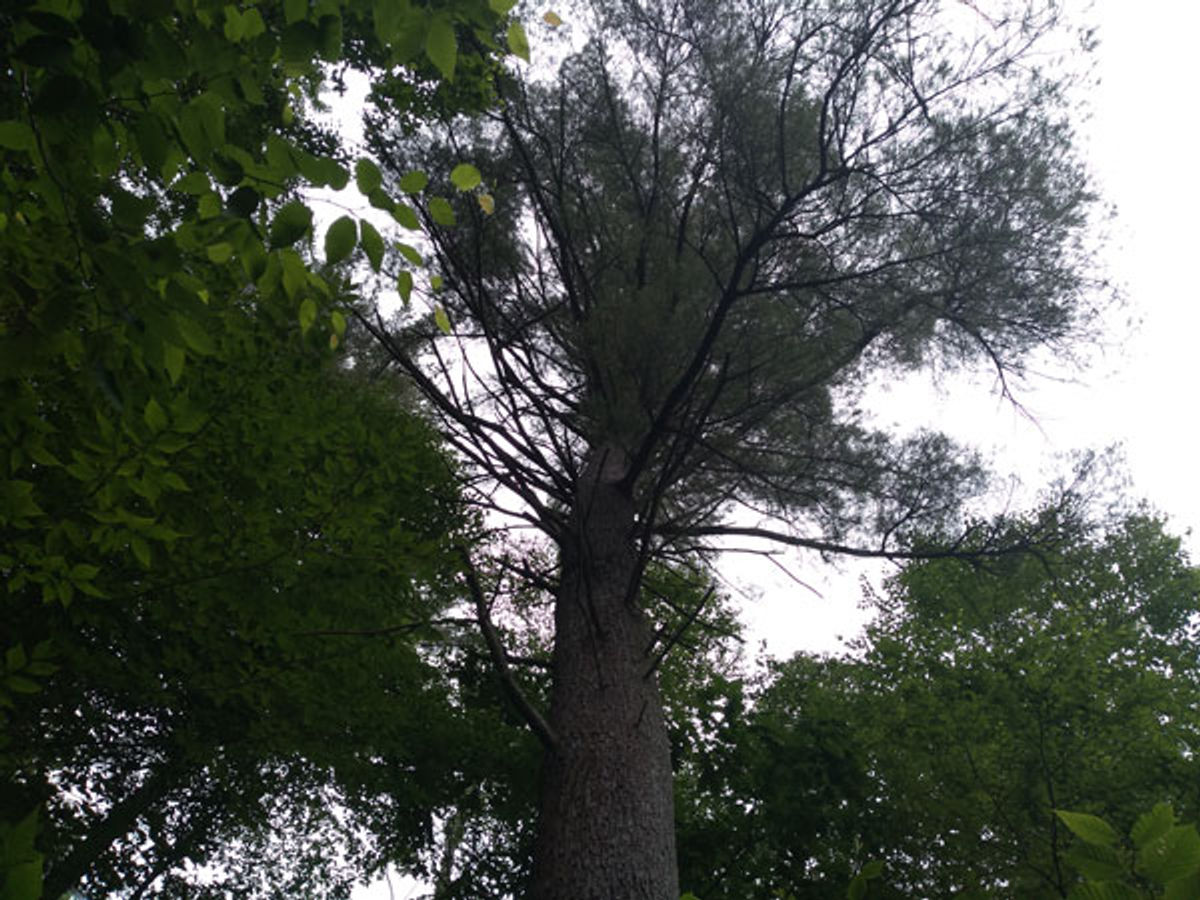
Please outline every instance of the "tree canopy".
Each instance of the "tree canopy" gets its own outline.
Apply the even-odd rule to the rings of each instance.
[[[414,858],[439,798],[453,791],[454,762],[410,737],[462,729],[449,681],[413,649],[453,600],[451,546],[468,531],[452,472],[435,436],[389,392],[348,371],[341,349],[355,296],[347,267],[326,266],[312,253],[314,188],[355,188],[403,222],[414,213],[378,192],[370,159],[355,159],[320,118],[322,84],[352,68],[390,71],[413,85],[401,107],[416,117],[488,102],[491,72],[509,44],[525,47],[521,28],[504,17],[511,3],[451,2],[434,9],[368,2],[254,4],[45,0],[9,4],[0,14],[0,268],[0,570],[3,574],[0,766],[3,896],[28,899],[48,890],[53,897],[85,877],[98,889],[177,894],[179,866],[211,858],[222,842],[261,842],[272,810],[309,830],[353,831],[326,806],[333,793],[376,816],[410,820],[373,858]],[[347,878],[334,861],[276,851],[275,862],[309,889],[343,890]],[[355,219],[349,248],[375,264],[377,231]],[[245,869],[239,891],[288,893],[287,882]],[[386,797],[399,772],[416,770],[426,779]],[[393,632],[369,646],[351,632]],[[469,754],[470,739],[445,739]]]
[[[878,614],[846,659],[801,656],[771,666],[761,685],[714,730],[715,758],[702,762],[693,807],[680,809],[683,883],[700,898],[782,895],[821,898],[872,861],[884,867],[867,896],[1078,897],[1083,879],[1109,880],[1120,863],[1087,846],[1056,810],[1098,816],[1126,835],[1157,804],[1171,804],[1187,822],[1196,819],[1196,614],[1200,582],[1180,542],[1154,517],[1137,511],[1106,526],[1077,529],[1056,551],[986,563],[946,560],[910,564],[869,600]],[[1182,853],[1192,871],[1200,869],[1200,848]]]

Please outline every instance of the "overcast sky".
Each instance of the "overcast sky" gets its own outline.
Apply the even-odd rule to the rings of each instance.
[[[1200,256],[1200,178],[1194,170],[1200,145],[1197,120],[1197,36],[1200,32],[1200,5],[1184,0],[1099,0],[1088,13],[1083,0],[1071,0],[1065,5],[1099,27],[1098,83],[1089,89],[1090,118],[1078,122],[1082,154],[1090,162],[1105,200],[1118,208],[1106,257],[1108,272],[1126,290],[1127,308],[1111,319],[1107,351],[1097,355],[1092,367],[1064,384],[1049,362],[1042,367],[1057,377],[1035,379],[1017,394],[1034,422],[997,397],[987,377],[938,391],[921,377],[876,394],[879,419],[909,429],[920,424],[941,427],[984,451],[999,471],[1017,473],[1034,489],[1063,467],[1057,460],[1064,452],[1122,444],[1127,462],[1131,493],[1169,515],[1178,534],[1200,525],[1200,479],[1197,475],[1194,389],[1200,382],[1200,296],[1196,263]],[[800,649],[836,652],[861,626],[859,575],[876,575],[882,567],[831,569],[813,558],[794,557],[786,565],[816,591],[803,588],[769,562],[742,557],[729,577],[730,586],[746,595],[745,609],[754,641],[765,640],[772,655],[788,655]],[[355,898],[388,898],[388,890],[381,884]],[[407,897],[412,884],[395,880],[396,898]]]
[[[1042,360],[1042,373],[1016,392],[1028,417],[997,396],[988,376],[938,389],[924,376],[872,393],[880,421],[907,430],[922,424],[942,428],[984,452],[998,472],[1020,475],[1030,494],[1065,467],[1061,457],[1069,451],[1121,446],[1128,465],[1129,493],[1170,516],[1172,528],[1180,534],[1200,525],[1200,480],[1196,471],[1196,415],[1193,393],[1200,380],[1200,299],[1195,271],[1200,252],[1196,219],[1200,209],[1200,182],[1191,167],[1198,147],[1196,51],[1200,6],[1181,0],[1101,0],[1087,13],[1083,1],[1068,2],[1073,13],[1099,26],[1096,83],[1088,89],[1078,125],[1082,153],[1091,165],[1104,198],[1117,212],[1105,258],[1109,275],[1126,290],[1126,306],[1110,316],[1106,345],[1086,371],[1071,371]],[[839,572],[811,557],[795,557],[787,566],[821,595],[799,587],[770,563],[743,562],[732,582],[762,597],[745,607],[756,640],[765,640],[772,655],[787,655],[799,649],[836,652],[861,626],[859,575],[879,573],[884,567],[843,566]]]

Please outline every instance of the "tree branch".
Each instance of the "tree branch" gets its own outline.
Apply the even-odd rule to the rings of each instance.
[[[524,693],[512,672],[509,662],[509,655],[491,621],[488,608],[476,570],[466,550],[460,548],[461,557],[464,563],[464,575],[475,606],[477,621],[489,650],[494,667],[506,693],[528,725],[545,747],[552,752],[557,750],[559,741],[549,724]]]

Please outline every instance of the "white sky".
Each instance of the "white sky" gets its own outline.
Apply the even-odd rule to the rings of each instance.
[[[1195,113],[1197,88],[1195,36],[1200,26],[1200,6],[1181,0],[1100,0],[1085,19],[1099,25],[1098,83],[1086,93],[1092,118],[1078,122],[1081,151],[1092,167],[1104,199],[1118,208],[1106,257],[1108,275],[1125,288],[1128,306],[1112,318],[1106,349],[1087,371],[1053,373],[1072,377],[1071,384],[1041,377],[1016,392],[1034,423],[997,397],[989,378],[938,392],[922,377],[874,393],[879,419],[909,429],[921,424],[939,427],[988,454],[998,472],[1018,474],[1034,490],[1065,469],[1055,457],[1068,451],[1122,445],[1131,480],[1130,493],[1170,516],[1172,529],[1182,533],[1200,525],[1200,481],[1195,472],[1195,412],[1189,397],[1200,380],[1200,294],[1192,268],[1200,235],[1194,221],[1200,206],[1200,185],[1189,170],[1200,133]],[[789,655],[797,650],[835,651],[863,625],[858,577],[884,568],[845,565],[838,572],[810,557],[797,557],[788,567],[823,596],[801,589],[770,564],[745,564],[738,582],[762,595],[745,609],[755,640],[765,640],[772,655]],[[1084,3],[1074,0],[1067,7],[1082,11]]]
[[[1200,291],[1193,266],[1200,255],[1200,181],[1191,172],[1200,141],[1196,96],[1198,91],[1196,35],[1200,32],[1200,5],[1184,0],[1099,0],[1087,14],[1083,0],[1069,0],[1066,5],[1099,26],[1098,83],[1086,95],[1092,118],[1078,122],[1081,150],[1094,170],[1103,198],[1118,208],[1107,253],[1108,275],[1125,288],[1128,307],[1111,322],[1110,346],[1089,371],[1073,374],[1072,384],[1043,377],[1022,388],[1017,397],[1037,421],[1032,423],[997,397],[988,378],[937,392],[922,378],[876,392],[879,419],[910,429],[921,424],[939,427],[986,452],[999,472],[1018,473],[1034,490],[1064,468],[1055,458],[1068,451],[1123,444],[1132,493],[1170,516],[1172,528],[1181,533],[1200,525],[1200,479],[1196,471],[1196,407],[1189,398],[1200,381]],[[768,561],[730,557],[731,585],[754,597],[744,607],[753,642],[765,641],[771,655],[786,656],[798,650],[835,651],[861,627],[859,576],[878,574],[884,567],[825,566],[813,557],[792,557],[787,567],[820,594],[802,588]],[[356,900],[386,900],[390,895],[383,882],[355,894]],[[395,898],[415,897],[413,883],[394,879]]]

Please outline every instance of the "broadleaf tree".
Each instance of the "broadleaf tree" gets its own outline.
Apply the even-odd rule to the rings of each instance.
[[[435,175],[416,202],[432,252],[428,317],[362,318],[422,394],[463,463],[467,489],[496,522],[539,531],[556,553],[549,568],[477,554],[466,573],[486,632],[488,601],[473,570],[504,564],[544,590],[555,620],[549,710],[525,698],[494,641],[496,666],[545,751],[530,897],[675,898],[678,892],[669,741],[654,670],[676,635],[649,614],[642,582],[652,563],[709,560],[721,536],[768,539],[815,551],[866,556],[953,553],[961,501],[985,483],[974,457],[940,433],[892,434],[865,424],[861,389],[873,374],[986,363],[1005,385],[1040,348],[1065,353],[1089,326],[1095,298],[1087,227],[1095,200],[1072,146],[1063,70],[1046,61],[1065,32],[1054,3],[1012,2],[987,9],[913,0],[678,2],[627,0],[563,13],[583,42],[554,73],[511,71],[497,80],[500,110],[482,122],[450,121],[420,143],[387,122],[388,85],[377,85],[368,143],[394,185],[418,169]],[[970,552],[985,555],[1051,536],[974,527]],[[481,204],[439,175],[464,160],[477,168],[490,201]],[[907,545],[916,528],[945,535],[943,550]]]
[[[1153,832],[1145,811],[1168,802],[1188,819],[1197,806],[1196,621],[1200,581],[1180,541],[1155,517],[1137,509],[1099,523],[1072,526],[1059,547],[986,561],[948,559],[912,562],[866,598],[878,615],[842,659],[803,654],[770,664],[760,683],[746,686],[750,702],[715,723],[710,754],[696,758],[685,779],[680,831],[683,886],[709,900],[754,896],[823,897],[872,860],[885,865],[869,896],[1068,897],[1083,889],[1079,880],[1128,880],[1136,870],[1115,852],[1094,852],[1070,835],[1104,844],[1129,831],[1146,841]],[[1166,830],[1169,815],[1152,820]]]
[[[282,4],[232,4],[219,0],[31,0],[0,9],[0,269],[0,650],[5,656],[0,688],[0,779],[4,780],[0,872],[6,898],[40,894],[43,856],[55,865],[48,890],[74,881],[60,865],[79,835],[36,810],[62,749],[43,744],[74,712],[62,691],[85,682],[106,648],[125,661],[155,640],[126,646],[122,626],[157,627],[176,650],[193,637],[210,652],[224,647],[258,672],[253,641],[206,641],[200,621],[225,601],[204,591],[205,577],[256,564],[254,551],[288,548],[305,533],[289,516],[274,517],[250,490],[270,483],[301,498],[295,516],[354,488],[352,433],[366,444],[384,434],[396,441],[376,476],[400,488],[412,465],[430,467],[425,502],[437,494],[445,476],[426,429],[385,418],[377,431],[358,423],[335,439],[336,419],[313,422],[312,409],[337,410],[336,378],[313,377],[343,338],[353,296],[344,270],[314,263],[313,230],[321,225],[314,188],[346,189],[352,168],[367,201],[405,223],[412,212],[371,184],[372,163],[354,158],[319,120],[323,85],[339,82],[347,69],[387,72],[393,84],[410,86],[394,107],[414,121],[444,110],[464,111],[489,101],[508,23],[497,3],[455,0],[430,7],[365,0],[290,0]],[[288,400],[289,383],[317,395],[263,412],[295,443],[274,459],[295,468],[214,472],[210,458],[247,465],[253,454],[225,454],[235,434],[216,425],[257,427],[232,414],[230,397],[260,397],[269,383],[281,404]],[[124,672],[131,690],[116,701],[112,682],[93,684],[104,711],[133,716],[129,694],[178,681],[186,667],[145,654]],[[356,541],[368,556],[387,544],[393,578],[429,574],[411,553],[403,514],[373,535],[359,523]],[[358,222],[364,256],[376,265],[381,241],[368,223]],[[196,584],[182,616],[172,578],[187,570]],[[222,544],[204,513],[225,522],[243,543]],[[125,790],[158,761],[153,754],[129,772]],[[306,523],[330,529],[356,530],[333,515]],[[374,475],[344,508],[348,514],[370,495]],[[319,472],[305,453],[330,441]],[[196,625],[196,634],[171,642],[173,626]],[[248,506],[258,517],[237,520],[237,491]],[[179,712],[162,696],[149,704],[169,717]]]

